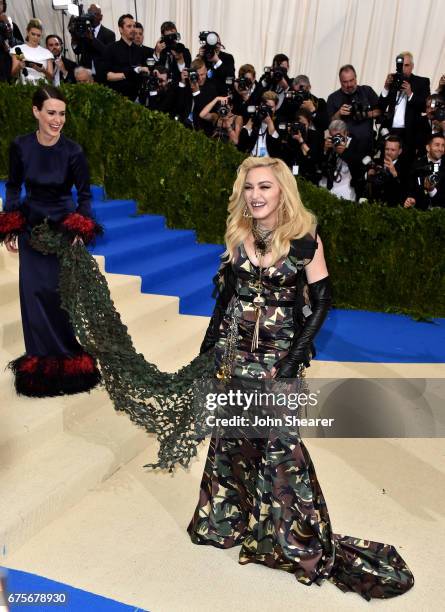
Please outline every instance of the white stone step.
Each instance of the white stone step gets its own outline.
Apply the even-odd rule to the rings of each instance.
[[[132,424],[126,415],[115,413],[109,400],[104,410],[91,413],[86,419],[81,415],[72,414],[64,423],[66,430],[52,437],[33,451],[14,459],[9,463],[3,461],[0,470],[1,510],[0,539],[8,554],[18,548],[42,528],[81,500],[86,493],[97,486],[146,447],[149,443],[149,437],[143,429]]]

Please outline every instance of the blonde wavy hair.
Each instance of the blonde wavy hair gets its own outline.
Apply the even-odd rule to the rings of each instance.
[[[244,194],[244,187],[248,173],[251,169],[259,167],[270,167],[281,189],[280,203],[278,207],[278,221],[272,238],[272,260],[274,264],[289,253],[291,240],[302,237],[309,233],[314,234],[317,220],[314,214],[303,205],[295,178],[285,163],[280,159],[268,157],[247,157],[238,168],[238,175],[234,184],[232,193],[229,199],[227,225],[225,236],[226,251],[221,255],[224,261],[233,261],[236,250],[252,231],[252,218],[243,216],[247,206]]]

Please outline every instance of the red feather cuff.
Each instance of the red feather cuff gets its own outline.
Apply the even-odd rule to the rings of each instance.
[[[19,211],[13,211],[9,212],[0,212],[0,243],[4,242],[5,238],[8,236],[16,236],[24,230],[26,224],[26,220],[23,214]]]
[[[62,230],[68,234],[73,239],[78,235],[86,245],[92,242],[96,236],[103,234],[103,228],[91,218],[82,215],[78,213],[69,213],[62,222],[60,226]]]

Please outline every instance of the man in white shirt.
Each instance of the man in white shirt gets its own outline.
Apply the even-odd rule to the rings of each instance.
[[[416,146],[416,133],[422,112],[425,112],[426,97],[430,95],[430,82],[428,78],[418,76],[413,74],[414,63],[412,54],[407,51],[399,54],[396,60],[403,68],[399,78],[397,73],[388,74],[379,99],[379,104],[384,115],[383,126],[388,128],[392,134],[397,134],[403,141],[405,156],[410,159],[414,159]],[[402,80],[400,87],[398,79]]]

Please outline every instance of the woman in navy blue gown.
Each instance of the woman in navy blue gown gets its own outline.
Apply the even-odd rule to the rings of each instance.
[[[19,280],[21,313],[26,353],[9,364],[14,373],[17,394],[41,397],[75,393],[89,390],[98,384],[100,377],[94,358],[84,351],[76,339],[67,314],[61,307],[58,289],[59,263],[56,255],[43,255],[32,248],[29,241],[32,228],[48,218],[74,243],[80,240],[88,244],[101,229],[91,217],[91,198],[88,165],[82,149],[77,143],[63,136],[61,132],[65,121],[66,102],[60,90],[50,86],[43,86],[33,95],[33,113],[38,122],[38,131],[16,138],[11,145],[9,179],[6,186],[6,198],[4,212],[0,213],[0,239],[10,252],[19,252],[20,264]],[[77,205],[70,194],[74,184],[77,189]],[[27,196],[21,200],[21,190],[24,182]]]

